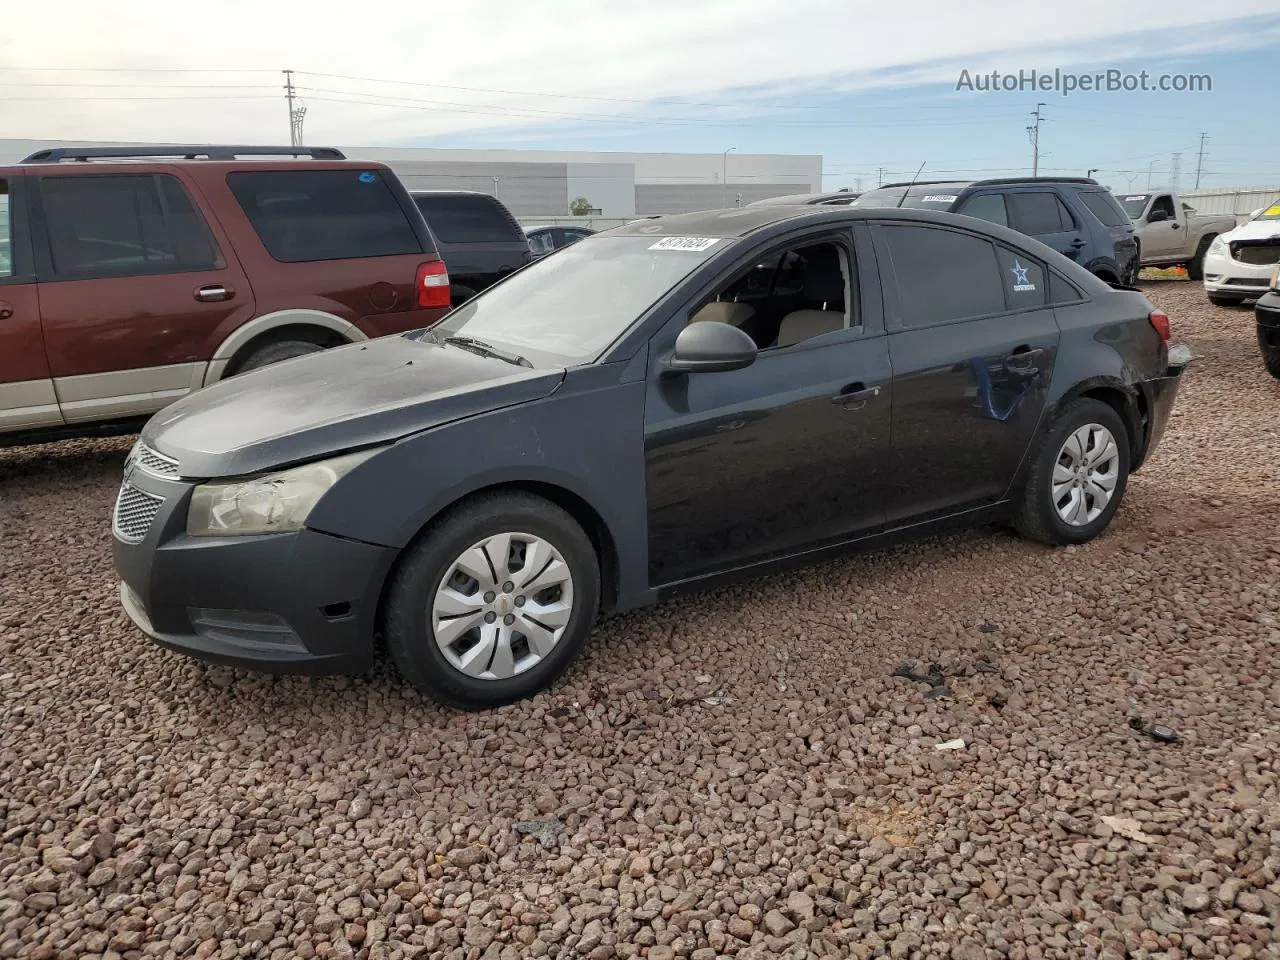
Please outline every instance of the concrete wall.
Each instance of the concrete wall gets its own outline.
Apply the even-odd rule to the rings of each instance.
[[[1206,214],[1235,215],[1240,223],[1257,208],[1264,207],[1280,201],[1280,185],[1274,186],[1226,188],[1208,188],[1183,192],[1181,196],[1199,212]]]
[[[637,215],[687,212],[736,206],[745,205],[759,199],[796,193],[795,184],[735,182],[731,176],[727,184],[684,184],[677,183],[637,184],[635,190]]]
[[[569,201],[566,166],[562,164],[449,162],[429,162],[395,159],[388,163],[409,190],[470,190],[495,195],[517,216],[552,210],[566,210]]]

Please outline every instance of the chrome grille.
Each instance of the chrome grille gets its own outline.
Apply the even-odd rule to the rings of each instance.
[[[116,503],[113,521],[114,532],[124,541],[136,543],[143,539],[158,513],[163,502],[162,498],[156,497],[139,490],[126,481],[121,487]]]
[[[130,460],[136,464],[139,468],[155,476],[170,479],[178,479],[179,473],[177,461],[158,453],[139,440],[130,455]]]

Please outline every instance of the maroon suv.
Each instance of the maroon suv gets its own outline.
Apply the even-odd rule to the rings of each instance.
[[[246,370],[337,345],[428,326],[449,311],[448,273],[422,215],[395,174],[383,164],[350,161],[331,148],[167,146],[44,150],[0,171],[0,445],[70,434],[129,430],[170,402],[194,390]]]

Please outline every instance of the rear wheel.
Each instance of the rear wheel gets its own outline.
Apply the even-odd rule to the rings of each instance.
[[[1228,295],[1213,293],[1209,293],[1208,298],[1213,305],[1226,307],[1237,306],[1243,303],[1245,298],[1237,295]]]
[[[1215,236],[1205,236],[1200,242],[1193,257],[1186,265],[1189,279],[1196,281],[1203,281],[1203,267],[1205,255]]]
[[[531,696],[552,683],[574,660],[586,642],[598,610],[600,587],[599,563],[589,537],[568,513],[548,501],[527,494],[515,493],[481,497],[452,511],[410,550],[392,581],[386,604],[387,646],[401,674],[419,691],[439,701],[467,709],[494,707]]]
[[[1015,527],[1022,536],[1045,543],[1060,545],[1085,543],[1100,534],[1112,520],[1126,490],[1130,461],[1129,439],[1122,419],[1111,406],[1091,398],[1080,398],[1067,404],[1041,439],[1033,455],[1031,468],[1015,518]]]
[[[276,341],[256,348],[235,366],[233,375],[242,373],[274,363],[317,352],[326,348],[320,344],[304,340],[289,339]]]

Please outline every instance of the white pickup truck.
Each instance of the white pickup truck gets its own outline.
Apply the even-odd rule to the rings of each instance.
[[[1204,255],[1215,237],[1236,228],[1236,219],[1232,216],[1200,215],[1176,193],[1166,191],[1149,193],[1118,194],[1116,198],[1134,223],[1141,266],[1184,266],[1192,280],[1202,280]]]

